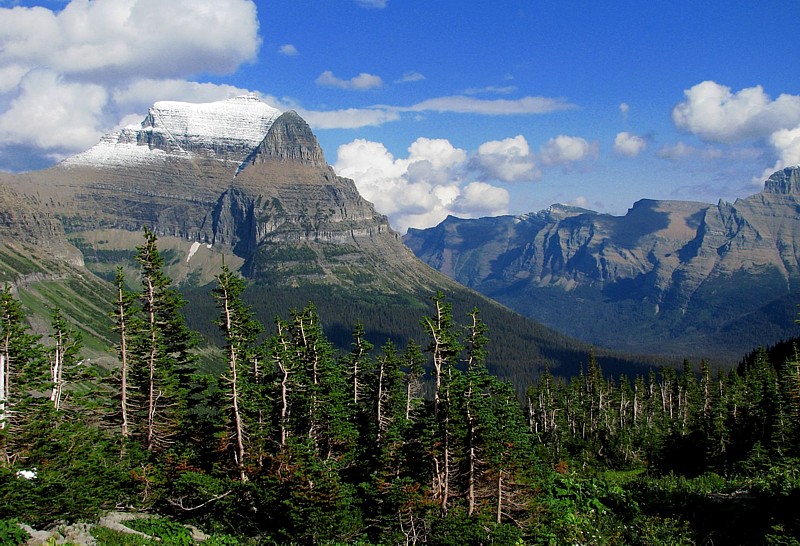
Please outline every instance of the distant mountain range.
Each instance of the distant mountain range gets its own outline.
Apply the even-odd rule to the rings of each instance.
[[[262,321],[269,326],[276,314],[286,315],[289,306],[299,309],[313,299],[332,339],[346,350],[357,322],[363,322],[370,340],[379,344],[391,339],[401,346],[411,337],[424,345],[420,317],[431,312],[429,297],[441,290],[453,302],[457,320],[463,321],[471,307],[479,307],[491,331],[490,365],[503,376],[523,386],[545,365],[568,376],[587,361],[590,347],[533,322],[459,284],[417,259],[374,207],[360,196],[353,181],[334,174],[307,123],[294,112],[281,112],[250,96],[207,104],[157,102],[140,125],[105,136],[96,146],[45,170],[18,174],[0,173],[0,282],[11,282],[42,325],[48,308],[59,304],[87,334],[99,355],[110,346],[113,336],[103,324],[111,297],[107,282],[118,265],[124,265],[133,283],[137,274],[131,260],[136,246],[142,244],[142,225],[152,228],[159,236],[159,245],[167,261],[167,271],[191,301],[187,314],[191,325],[213,338],[215,312],[209,286],[223,261],[251,280],[250,296]],[[612,369],[629,368],[643,359],[598,353]],[[85,313],[88,306],[97,317],[92,319]]]
[[[800,165],[775,172],[765,183],[762,192],[733,203],[721,202],[715,205],[694,202],[640,200],[622,218],[558,204],[538,213],[467,220],[450,217],[434,228],[409,230],[404,240],[417,256],[446,275],[531,318],[585,342],[631,352],[705,357],[714,362],[734,362],[750,349],[798,336],[800,329],[794,322],[800,297]]]

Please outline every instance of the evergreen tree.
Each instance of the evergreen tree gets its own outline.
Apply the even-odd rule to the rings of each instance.
[[[784,423],[785,429],[784,433],[787,437],[789,446],[792,446],[791,450],[791,454],[795,456],[800,455],[800,353],[796,344],[795,344],[791,358],[786,358],[781,375],[781,386],[782,392],[785,402],[785,419]]]
[[[276,333],[270,343],[270,354],[277,370],[273,385],[279,446],[270,473],[265,478],[274,496],[272,512],[281,516],[275,523],[282,536],[296,540],[315,542],[345,538],[362,525],[353,485],[345,480],[355,460],[357,433],[345,369],[335,360],[333,348],[325,336],[315,308],[310,304],[301,311],[292,311],[290,322],[276,320]]]
[[[125,282],[125,277],[122,267],[118,266],[115,272],[115,279],[114,284],[117,297],[112,318],[113,323],[112,330],[119,334],[118,353],[121,365],[119,372],[120,376],[119,382],[120,412],[120,431],[123,438],[128,438],[131,433],[130,426],[131,406],[129,397],[131,393],[129,382],[130,370],[130,339],[141,327],[135,305],[137,296],[126,289]]]
[[[458,423],[455,419],[455,409],[453,405],[453,386],[457,381],[459,372],[456,368],[458,356],[462,348],[459,342],[459,333],[453,317],[451,304],[444,301],[444,296],[440,291],[432,298],[435,310],[433,317],[423,317],[421,323],[430,339],[427,350],[431,353],[434,371],[433,436],[430,448],[432,473],[431,491],[434,501],[438,504],[443,515],[447,514],[457,477],[455,437]]]
[[[181,423],[187,417],[188,399],[196,358],[191,351],[196,342],[194,336],[186,326],[181,311],[186,302],[175,289],[171,287],[172,281],[163,271],[164,263],[157,246],[157,237],[153,232],[144,228],[145,243],[137,248],[135,258],[140,267],[141,287],[139,298],[142,317],[140,323],[141,327],[131,340],[130,357],[136,368],[131,370],[144,405],[140,414],[143,446],[150,452],[161,451],[172,445],[179,430],[186,436],[188,429],[187,423]]]
[[[22,457],[30,447],[30,435],[33,431],[29,424],[36,414],[39,399],[33,397],[33,393],[46,391],[48,385],[45,370],[46,362],[43,349],[39,342],[40,336],[29,333],[22,305],[14,296],[10,285],[6,284],[0,295],[0,441],[2,445],[2,462],[9,466]]]
[[[420,348],[414,340],[410,340],[402,356],[402,364],[406,371],[405,378],[405,421],[415,421],[419,409],[422,405],[422,381],[424,374],[424,357]]]
[[[65,396],[64,388],[66,381],[65,370],[79,375],[76,369],[79,365],[78,356],[83,345],[81,334],[73,329],[63,316],[60,309],[56,307],[53,311],[51,326],[52,330],[51,337],[54,344],[50,352],[50,377],[52,385],[50,399],[56,412],[60,410]]]
[[[364,386],[364,377],[368,372],[371,364],[369,360],[369,353],[374,346],[366,340],[364,326],[360,323],[356,324],[353,335],[352,351],[342,360],[350,383],[352,395],[352,404],[357,408],[363,396]]]
[[[248,481],[247,466],[254,457],[251,432],[256,433],[257,424],[248,419],[248,411],[252,411],[257,402],[252,396],[257,393],[256,384],[258,369],[257,363],[260,358],[259,350],[256,346],[257,337],[264,328],[254,318],[253,310],[241,299],[246,283],[223,264],[221,273],[217,277],[217,286],[213,292],[222,316],[216,322],[224,335],[226,345],[227,369],[219,378],[219,387],[227,399],[226,409],[225,444],[232,445],[233,466],[238,470],[239,479],[243,482]]]

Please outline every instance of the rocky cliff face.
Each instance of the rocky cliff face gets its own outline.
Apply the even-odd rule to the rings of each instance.
[[[679,349],[707,342],[711,355],[723,345],[732,355],[751,348],[747,343],[769,343],[793,335],[793,313],[787,313],[788,300],[800,298],[800,166],[777,171],[765,182],[764,191],[731,204],[722,202],[715,206],[702,203],[642,200],[636,203],[623,218],[555,205],[549,210],[523,216],[464,220],[450,218],[435,228],[409,231],[405,242],[420,258],[453,278],[547,324],[594,343],[626,347],[631,350],[656,351],[666,338]],[[768,332],[768,339],[740,335],[752,319],[752,332]]]
[[[352,180],[338,177],[328,165],[314,135],[305,121],[294,112],[287,112],[277,118],[262,141],[241,165],[229,187],[219,198],[207,220],[202,236],[210,242],[233,248],[237,254],[247,258],[246,272],[255,277],[285,275],[287,271],[302,271],[320,281],[338,279],[334,269],[355,276],[356,272],[351,261],[361,262],[364,270],[371,271],[376,280],[382,263],[385,272],[392,275],[401,263],[412,264],[413,256],[403,246],[398,236],[390,230],[386,217],[377,213],[372,205],[361,197]]]
[[[56,219],[32,206],[9,187],[0,182],[0,246],[13,245],[39,249],[51,257],[62,258],[75,265],[82,265],[82,259],[79,251],[70,245],[67,240],[61,223]]]

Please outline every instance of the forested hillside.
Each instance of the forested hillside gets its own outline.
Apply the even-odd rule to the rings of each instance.
[[[349,353],[336,353],[311,302],[266,325],[245,298],[247,283],[223,265],[210,296],[220,344],[212,351],[198,349],[199,336],[188,328],[182,312],[185,302],[166,273],[155,235],[146,230],[144,243],[136,249],[136,278],[118,268],[108,327],[115,333],[120,367],[103,375],[82,360],[82,338],[55,305],[48,340],[31,334],[23,306],[7,284],[0,295],[0,544],[18,544],[25,538],[16,521],[42,527],[96,521],[102,513],[122,507],[154,516],[131,525],[166,544],[191,544],[184,522],[204,529],[209,544],[798,544],[800,517],[794,508],[800,499],[800,355],[793,349],[778,361],[763,349],[729,372],[713,371],[707,362],[686,362],[682,371],[662,367],[634,376],[607,375],[589,351],[583,369],[563,379],[546,372],[524,390],[498,379],[487,367],[487,354],[497,351],[495,333],[487,329],[479,308],[456,314],[444,293],[435,294],[419,316],[420,337],[401,344],[389,339],[376,348],[365,336],[367,324],[353,323]],[[126,535],[97,525],[91,530],[102,544],[128,544]]]

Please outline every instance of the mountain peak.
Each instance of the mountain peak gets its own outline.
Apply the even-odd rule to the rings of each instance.
[[[794,194],[800,194],[800,164],[794,166],[785,168],[774,173],[766,180],[764,188],[764,193],[781,194],[787,195]]]
[[[278,116],[261,142],[245,161],[244,164],[261,164],[269,161],[296,162],[311,166],[323,168],[327,166],[323,152],[316,138],[307,122],[294,111],[288,111]]]

